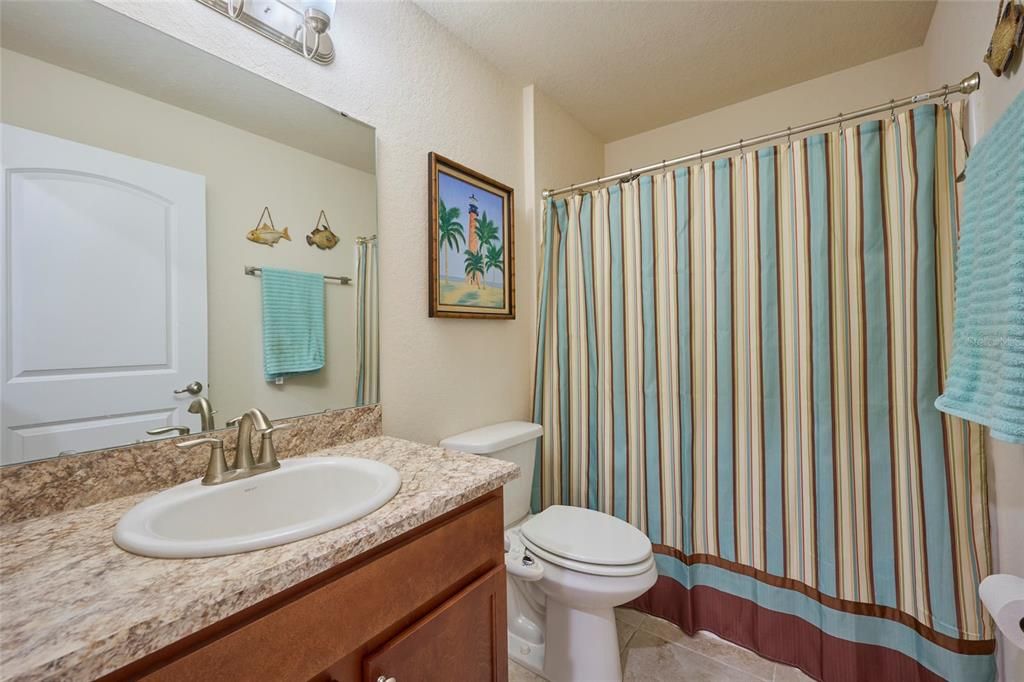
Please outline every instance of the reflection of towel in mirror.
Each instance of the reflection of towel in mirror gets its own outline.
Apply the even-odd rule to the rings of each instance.
[[[318,274],[263,267],[261,280],[262,290],[263,342],[265,381],[273,381],[282,377],[319,371],[324,365],[325,349],[324,316],[324,277]]]
[[[1024,134],[1024,94],[1020,94],[1004,115],[974,149],[968,163],[956,277],[953,357],[947,375],[944,393],[935,403],[940,410],[990,427],[993,437],[1010,442],[1024,443]]]

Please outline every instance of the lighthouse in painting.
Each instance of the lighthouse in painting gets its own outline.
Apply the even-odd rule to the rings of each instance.
[[[505,258],[503,241],[506,234],[504,201],[501,196],[440,170],[437,177],[437,217],[438,262],[437,300],[440,305],[456,307],[470,311],[475,308],[503,309],[506,304],[504,272]]]
[[[475,254],[479,252],[479,238],[476,230],[479,211],[478,208],[478,200],[475,194],[470,194],[468,201],[468,219],[467,223],[468,239],[467,250]],[[479,279],[478,275],[474,274],[468,278],[468,282],[474,284],[479,284]]]

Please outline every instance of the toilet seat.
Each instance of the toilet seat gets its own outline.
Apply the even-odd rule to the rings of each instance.
[[[577,561],[563,557],[546,550],[532,542],[525,536],[521,538],[524,545],[530,552],[544,561],[566,569],[589,575],[605,577],[628,577],[642,574],[649,570],[654,563],[653,553],[645,560],[634,564],[602,565]]]
[[[532,517],[519,528],[523,543],[540,558],[564,568],[596,576],[635,576],[649,570],[653,562],[652,544],[645,534],[624,521],[604,513],[583,508],[555,505]]]

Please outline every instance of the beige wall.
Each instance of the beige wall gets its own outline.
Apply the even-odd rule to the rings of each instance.
[[[605,147],[605,173],[615,173],[698,151],[735,142],[744,136],[749,137],[863,108],[893,98],[918,92],[930,87],[925,52],[921,47],[904,52],[782,89],[698,116],[609,143]]]
[[[991,34],[998,5],[998,1],[960,2],[941,0],[937,5],[923,50],[932,83],[955,79],[977,70],[982,76],[981,90],[970,98],[973,139],[981,139],[1003,113],[1014,98],[1024,91],[1024,76],[1019,55],[1009,74],[997,79],[982,61]],[[990,514],[995,571],[1024,576],[1024,479],[1024,446],[1008,444],[988,438]],[[1024,680],[1024,653],[1012,647],[1003,646],[1000,639],[1000,672],[1002,680]]]
[[[319,373],[289,380],[281,387],[263,381],[261,301],[258,279],[243,275],[244,264],[274,266],[331,274],[354,275],[354,235],[375,230],[375,184],[373,176],[153,99],[8,50],[2,50],[2,117],[4,122],[203,175],[206,179],[209,337],[209,394],[220,423],[257,404],[275,418],[352,405],[355,401],[355,287],[326,285],[326,365]],[[253,228],[263,206],[269,204],[278,229],[288,226],[293,241],[270,248],[247,241],[244,233]],[[322,207],[342,242],[334,250],[324,251],[306,245],[304,237],[312,228]],[[75,103],[70,116],[68,102]]]
[[[524,220],[517,221],[517,320],[509,321],[430,319],[427,315],[427,153],[434,150],[516,188],[516,216],[523,216],[521,90],[413,5],[406,3],[340,2],[331,31],[339,54],[332,66],[315,65],[190,0],[102,0],[106,5],[377,127],[378,214],[381,262],[381,345],[382,393],[385,433],[426,442],[478,425],[529,416],[530,371],[532,366],[534,310],[531,289],[522,286],[533,278],[529,262],[532,226]]]
[[[523,89],[524,149],[524,187],[533,194],[527,198],[525,210],[528,219],[542,230],[543,210],[542,190],[565,186],[584,178],[596,178],[602,174],[604,146],[596,136],[580,124],[535,86],[531,85]],[[534,269],[530,275],[532,282],[531,295],[536,296],[536,281],[539,271],[537,265],[540,254],[538,234],[531,260]]]

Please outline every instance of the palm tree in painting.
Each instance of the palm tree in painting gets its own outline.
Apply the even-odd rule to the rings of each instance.
[[[447,208],[443,200],[439,198],[438,213],[438,228],[440,247],[442,254],[446,246],[457,253],[460,248],[460,242],[465,243],[464,226],[457,221],[460,216],[460,209],[456,207]],[[445,283],[449,282],[446,256],[443,260],[443,264]]]
[[[486,273],[492,269],[496,269],[503,273],[503,246],[499,245],[488,245],[484,260],[484,280],[486,283]]]
[[[477,281],[478,282],[482,280],[484,273],[484,259],[481,253],[468,250],[464,251],[465,259],[465,273],[467,282]]]
[[[490,245],[498,240],[498,229],[495,223],[487,215],[485,210],[482,215],[478,220],[476,226],[476,235],[479,241],[479,246],[478,253],[483,254]],[[480,273],[480,280],[483,281],[484,277],[484,273]],[[485,283],[482,284],[485,288]]]

